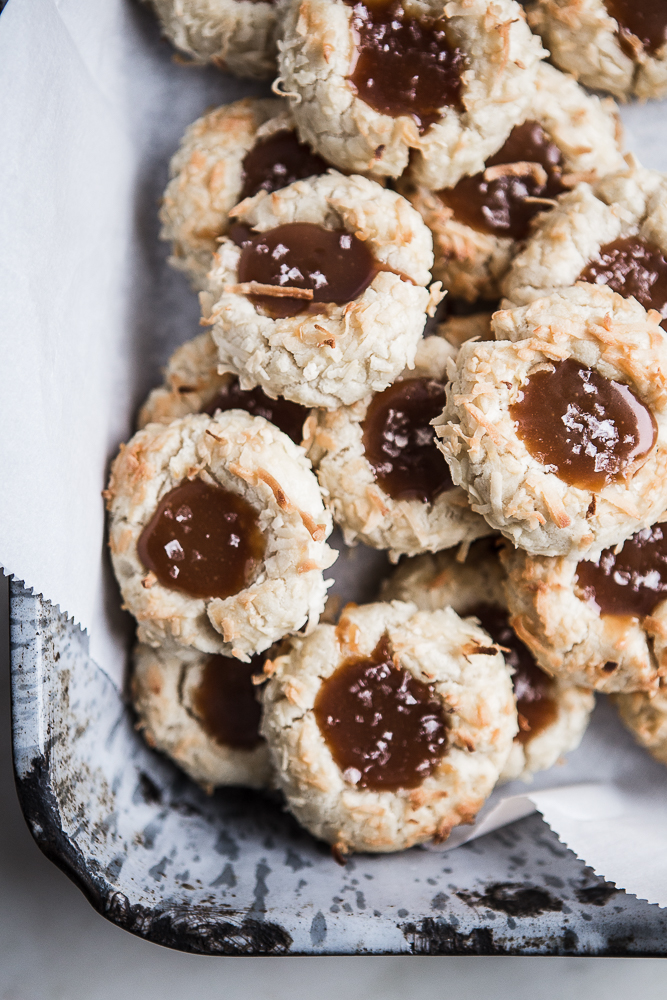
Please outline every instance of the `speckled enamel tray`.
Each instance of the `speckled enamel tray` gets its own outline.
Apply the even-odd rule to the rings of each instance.
[[[127,930],[169,947],[206,954],[414,954],[667,955],[667,912],[631,897],[593,876],[560,842],[537,815],[445,854],[416,849],[395,856],[356,856],[343,868],[274,802],[252,792],[227,789],[208,798],[166,760],[149,749],[134,728],[132,713],[106,675],[89,659],[87,636],[50,605],[13,582],[10,597],[14,751],[18,792],[25,816],[38,846],[77,883],[98,912]]]

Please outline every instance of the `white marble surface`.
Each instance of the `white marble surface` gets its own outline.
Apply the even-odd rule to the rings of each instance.
[[[468,1000],[553,1000],[585,997],[590,1000],[637,996],[647,1000],[665,997],[665,966],[660,959],[384,958],[208,958],[175,953],[133,937],[98,916],[70,881],[39,853],[22,819],[13,786],[9,717],[6,581],[0,576],[0,802],[2,806],[0,829],[0,1000],[110,1000],[117,997],[146,1000],[256,1000],[341,1000],[427,1000],[463,996]]]

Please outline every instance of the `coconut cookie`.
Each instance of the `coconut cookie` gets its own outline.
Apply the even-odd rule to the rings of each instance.
[[[149,745],[169,756],[193,779],[209,791],[224,785],[240,785],[259,789],[269,785],[271,770],[267,746],[259,733],[261,710],[252,681],[252,675],[261,675],[264,657],[254,657],[249,664],[217,655],[211,655],[172,644],[155,648],[139,643],[134,652],[134,665],[131,680],[132,701],[138,716],[138,725]]]
[[[270,78],[276,73],[277,39],[282,17],[282,5],[271,0],[150,0],[162,27],[163,32],[172,44],[197,64],[213,63],[220,69],[248,78]]]
[[[383,600],[413,601],[421,611],[431,611],[450,606],[461,617],[474,616],[504,652],[505,659],[513,671],[512,681],[517,702],[519,729],[500,777],[503,782],[519,778],[528,782],[535,773],[553,766],[561,756],[577,747],[586,729],[594,703],[594,696],[590,691],[576,685],[568,678],[553,677],[541,670],[527,646],[519,639],[510,624],[504,588],[505,574],[498,558],[497,539],[486,539],[472,544],[464,563],[448,551],[404,561],[386,582],[382,591]]]
[[[164,425],[150,424],[122,448],[113,465],[106,497],[111,516],[110,545],[113,565],[127,609],[139,620],[138,640],[153,646],[169,640],[207,652],[248,660],[251,654],[263,651],[284,635],[318,619],[325,603],[326,585],[321,574],[336,558],[325,541],[331,529],[331,518],[323,506],[319,487],[302,449],[264,418],[235,410],[216,415],[191,415]]]
[[[310,410],[283,398],[270,399],[259,387],[246,391],[240,388],[238,378],[228,373],[218,374],[217,349],[208,331],[185,343],[174,352],[167,365],[164,385],[152,390],[139,413],[138,422],[139,429],[152,422],[167,424],[173,420],[195,413],[206,413],[212,416],[219,410],[243,409],[253,415],[265,417],[295,442],[307,448],[312,437]]]
[[[568,555],[590,559],[655,521],[667,506],[667,343],[655,312],[648,313],[633,299],[625,299],[603,286],[580,284],[520,308],[495,312],[491,324],[498,342],[466,343],[460,349],[448,389],[446,409],[435,424],[454,482],[466,488],[473,508],[514,543],[534,555]]]
[[[382,0],[372,3],[337,0],[293,0],[287,10],[279,59],[279,91],[289,98],[301,137],[326,159],[341,169],[397,178],[405,168],[412,149],[419,181],[434,191],[455,183],[465,174],[480,171],[487,156],[498,149],[520,117],[534,83],[536,67],[545,54],[537,38],[530,33],[521,7],[512,0],[451,0],[445,5],[432,0]]]
[[[307,637],[294,637],[289,651],[264,666],[271,679],[264,690],[262,732],[268,742],[279,785],[292,812],[303,826],[343,854],[352,851],[392,852],[432,839],[445,840],[455,825],[471,822],[493,787],[508,755],[517,726],[510,674],[501,654],[483,630],[471,622],[462,622],[451,609],[420,613],[413,604],[397,602],[346,608],[337,627],[322,624]]]
[[[549,212],[558,196],[582,179],[591,180],[624,166],[619,147],[620,127],[611,103],[586,94],[573,79],[547,64],[539,65],[529,105],[500,148],[487,158],[481,171],[464,177],[454,186],[435,191],[417,183],[410,168],[398,187],[418,210],[433,233],[435,258],[433,274],[452,295],[471,300],[500,297],[500,282],[512,260],[531,231],[531,223],[539,213]]]
[[[658,762],[667,765],[667,696],[665,687],[661,685],[657,692],[649,694],[642,692],[615,695],[614,700],[621,719],[640,745],[646,749]]]
[[[442,322],[438,324],[436,330],[437,336],[445,340],[457,351],[467,340],[493,340],[494,336],[491,327],[491,321],[494,310],[487,310],[482,308],[478,311],[456,315],[450,315]],[[479,302],[480,306],[485,306],[486,302]]]
[[[620,546],[612,546],[592,560],[530,556],[523,552],[504,551],[501,557],[508,574],[506,589],[513,625],[542,667],[560,678],[607,692],[644,690],[656,691],[660,677],[667,673],[667,525],[658,523],[637,532]]]
[[[415,554],[453,546],[489,533],[487,522],[470,509],[465,491],[453,484],[446,461],[438,449],[430,421],[440,414],[444,405],[447,362],[456,351],[441,337],[433,336],[420,342],[414,368],[386,389],[350,406],[328,412],[320,411],[313,449],[319,481],[335,520],[342,528],[347,545],[361,541],[374,548],[387,549],[395,562],[401,554]]]
[[[538,0],[526,6],[529,24],[542,38],[556,66],[571,73],[583,84],[594,89],[607,91],[624,101],[634,96],[644,100],[667,95],[667,10],[661,0],[634,2],[630,0]]]
[[[260,385],[269,396],[281,395],[304,406],[333,407],[352,404],[372,392],[386,388],[407,367],[411,367],[427,316],[440,299],[439,284],[427,289],[433,257],[431,235],[416,211],[400,196],[361,176],[345,177],[333,171],[325,175],[296,182],[270,195],[262,191],[236,208],[239,225],[221,243],[209,281],[210,291],[200,294],[205,323],[211,327],[222,367],[237,374],[244,390]]]
[[[171,265],[187,274],[193,286],[198,290],[206,287],[206,276],[213,263],[213,256],[219,245],[219,237],[228,232],[230,222],[229,212],[241,199],[255,195],[260,190],[271,192],[298,179],[327,172],[328,164],[298,140],[289,109],[285,100],[246,98],[207,113],[188,127],[170,164],[170,181],[164,193],[160,210],[161,238],[172,243]]]
[[[659,172],[640,168],[632,159],[629,166],[592,186],[584,183],[560,198],[556,208],[539,218],[524,249],[514,260],[503,285],[503,291],[509,303],[525,304],[560,288],[572,286],[577,280],[593,284],[606,284],[621,295],[634,297],[647,309],[657,309],[664,321],[667,316],[667,177]]]

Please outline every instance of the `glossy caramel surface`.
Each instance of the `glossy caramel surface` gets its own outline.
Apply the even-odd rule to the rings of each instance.
[[[218,410],[227,411],[233,409],[241,409],[253,415],[261,416],[268,420],[289,436],[297,444],[301,444],[304,423],[309,413],[309,409],[282,397],[272,399],[266,395],[260,387],[256,387],[251,390],[241,390],[238,378],[234,377],[216,395],[203,412],[213,415]]]
[[[576,575],[578,587],[582,590],[585,599],[595,603],[602,614],[643,617],[652,613],[658,603],[667,598],[667,525],[657,524],[640,531],[624,542],[620,551],[616,554],[615,547],[604,550],[597,561],[579,561]]]
[[[286,129],[257,142],[248,152],[243,161],[243,185],[239,201],[257,194],[261,189],[270,193],[287,186],[297,180],[325,173],[329,165],[319,156],[311,151],[308,145],[300,142],[293,130]]]
[[[346,660],[321,686],[314,705],[315,718],[334,759],[347,781],[359,787],[379,791],[392,791],[404,788],[416,788],[435,770],[446,750],[447,734],[443,710],[433,688],[416,680],[410,673],[394,664],[385,635],[369,657]]]
[[[249,663],[215,654],[207,660],[204,666],[200,683],[194,690],[192,696],[192,706],[203,728],[211,738],[221,745],[237,749],[251,750],[261,742],[259,731],[261,708],[255,694],[256,689],[252,682],[252,674],[260,674],[263,657],[256,657]]]
[[[517,433],[531,455],[571,486],[596,491],[632,472],[654,446],[657,430],[652,414],[627,386],[605,378],[595,370],[583,366],[571,358],[554,364],[554,371],[537,371],[523,387],[520,399],[510,407],[510,415],[514,419]]]
[[[414,378],[398,381],[372,398],[363,425],[363,443],[366,457],[381,488],[395,500],[419,500],[424,503],[431,503],[440,493],[453,487],[448,465],[435,443],[435,432],[429,422],[440,414],[445,404],[445,384],[432,379]]]
[[[520,728],[515,740],[524,744],[557,720],[558,708],[554,695],[554,680],[539,668],[532,654],[511,627],[507,610],[495,604],[479,604],[467,613],[478,618],[482,626],[489,634],[495,643],[504,648],[503,654],[506,662],[514,671],[512,680],[517,701]]]
[[[244,589],[251,581],[264,554],[266,540],[259,529],[257,512],[241,496],[216,485],[210,485],[199,479],[183,482],[164,496],[139,538],[138,555],[146,569],[152,571],[163,586],[180,591],[194,598],[227,598]]]
[[[548,209],[550,205],[530,199],[554,199],[565,190],[562,181],[562,153],[537,121],[526,121],[513,129],[503,147],[486,162],[484,171],[470,177],[464,177],[454,188],[441,190],[438,194],[443,203],[452,209],[456,220],[478,231],[519,240],[525,239],[529,233],[530,221],[539,213]],[[507,173],[496,176],[499,172],[489,168],[507,166]]]
[[[355,3],[345,0],[353,7],[352,28],[355,41],[356,53],[349,79],[359,98],[379,113],[391,116],[412,115],[421,134],[441,117],[443,107],[461,108],[462,74],[466,64],[464,53],[448,42],[446,19],[407,17],[401,3],[382,0]]]
[[[653,55],[667,43],[667,5],[664,0],[603,0],[607,11],[619,24],[619,33],[622,46],[628,55],[633,56],[634,52],[628,36],[635,36],[649,54]]]
[[[278,297],[251,294],[250,299],[275,318],[292,316],[308,310],[311,304],[324,303],[344,304],[353,300],[363,293],[380,269],[369,247],[357,237],[342,230],[331,230],[312,223],[288,223],[259,234],[253,234],[242,227],[234,227],[229,234],[242,248],[238,271],[239,283],[254,282],[286,288],[309,289],[313,292],[312,299],[306,300],[293,297]]]
[[[634,297],[644,308],[657,310],[663,317],[663,326],[667,325],[667,261],[659,248],[638,236],[617,239],[601,248],[597,258],[589,263],[580,274],[579,279],[594,284],[604,284],[625,297]]]

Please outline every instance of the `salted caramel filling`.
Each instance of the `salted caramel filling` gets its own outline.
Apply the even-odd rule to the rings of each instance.
[[[616,554],[615,547],[604,550],[597,561],[582,561],[577,565],[576,578],[584,599],[594,603],[602,614],[606,615],[643,617],[652,614],[657,604],[667,598],[667,531],[665,525],[657,524],[649,528],[643,529],[624,542],[620,551]]]
[[[579,275],[579,280],[593,284],[606,285],[624,297],[634,297],[644,308],[657,310],[663,318],[663,327],[667,328],[667,261],[661,250],[649,242],[636,236],[619,239],[601,247],[597,258],[589,263]]]
[[[356,236],[340,229],[331,230],[312,223],[288,223],[255,235],[244,226],[231,227],[230,236],[242,249],[238,270],[238,279],[241,284],[253,282],[285,289],[285,297],[250,293],[250,300],[274,318],[294,316],[320,303],[343,304],[354,300],[367,288],[380,269],[369,247]],[[292,289],[303,291],[303,296],[289,296]]]
[[[254,693],[256,689],[252,682],[252,674],[261,674],[263,656],[256,657],[248,664],[233,658],[215,655],[207,660],[203,668],[200,682],[192,694],[192,708],[206,733],[220,745],[238,749],[251,750],[261,742],[259,731],[261,708]]]
[[[375,395],[369,406],[362,427],[365,454],[381,489],[395,500],[419,500],[424,503],[432,503],[441,492],[454,488],[447,463],[435,444],[435,432],[429,422],[442,412],[446,401],[445,384],[426,378],[414,378],[396,382],[387,389]]]
[[[300,142],[293,130],[285,129],[257,142],[248,152],[243,161],[243,186],[239,200],[252,196],[263,190],[269,193],[283,188],[300,179],[324,174],[329,166],[321,157],[313,153],[308,145]]]
[[[513,129],[503,147],[486,162],[484,171],[470,177],[463,178],[454,188],[441,190],[438,194],[443,203],[452,210],[455,220],[480,232],[522,240],[528,236],[531,221],[537,214],[551,208],[550,202],[566,189],[562,182],[562,153],[537,121],[527,121]]]
[[[654,446],[658,430],[651,412],[634,394],[628,386],[605,378],[593,369],[585,367],[571,358],[554,364],[552,371],[541,370],[532,375],[523,387],[518,401],[510,407],[510,415],[514,419],[517,433],[531,455],[570,486],[596,491],[634,472]]]
[[[658,52],[667,42],[667,5],[664,0],[604,0],[605,6],[610,16],[619,23],[619,40],[624,51],[632,58],[637,56],[636,45],[633,45],[633,37],[640,42],[645,51],[652,55]]]
[[[213,416],[217,410],[227,411],[233,409],[241,409],[255,416],[261,416],[268,420],[286,434],[297,444],[301,444],[303,437],[303,427],[309,412],[307,408],[283,398],[271,399],[258,386],[251,390],[241,390],[238,378],[232,378],[216,395],[203,412]]]
[[[378,791],[389,791],[417,787],[435,770],[446,750],[447,734],[443,709],[433,686],[418,681],[406,670],[394,664],[386,634],[369,657],[347,659],[321,686],[314,705],[315,718],[335,762],[352,785]]]
[[[417,18],[407,15],[400,0],[375,0],[364,3],[345,0],[353,9],[351,24],[355,45],[354,63],[348,79],[360,99],[379,113],[395,117],[408,114],[413,117],[421,135],[441,118],[443,107],[463,108],[461,100],[462,83],[461,75],[466,65],[465,55],[448,38],[449,29],[445,18]]]
[[[510,624],[507,610],[497,605],[489,604],[479,604],[466,614],[477,618],[496,644],[504,648],[503,654],[506,662],[514,671],[512,679],[517,705],[520,729],[514,740],[524,745],[556,720],[558,713],[558,707],[554,694],[555,681],[538,667],[532,654],[517,636]]]
[[[138,555],[146,569],[153,572],[163,586],[180,591],[194,598],[227,598],[243,590],[252,580],[264,554],[265,540],[258,526],[258,514],[242,496],[215,485],[209,485],[198,478],[180,484],[164,496],[152,517],[141,533],[138,544]]]

